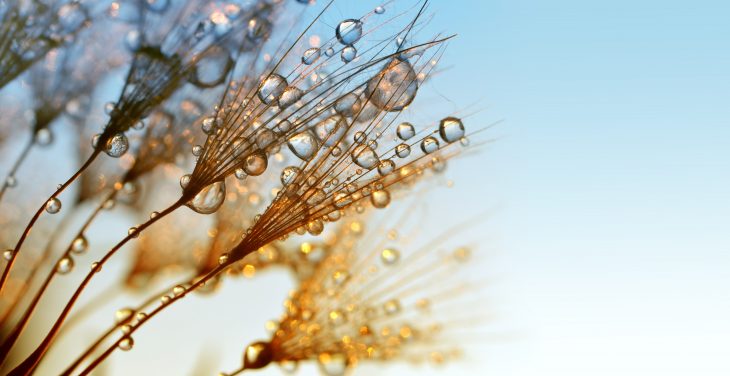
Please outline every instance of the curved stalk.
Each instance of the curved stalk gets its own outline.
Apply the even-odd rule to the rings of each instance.
[[[35,139],[32,135],[28,143],[24,146],[19,157],[15,161],[13,165],[7,175],[6,179],[4,180],[0,189],[0,203],[6,191],[9,186],[8,182],[9,178],[14,177],[21,164],[24,162],[32,148],[35,143]]]

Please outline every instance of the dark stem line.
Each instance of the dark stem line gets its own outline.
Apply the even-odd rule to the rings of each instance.
[[[183,292],[181,294],[172,296],[169,302],[163,304],[154,309],[146,316],[138,321],[138,323],[131,328],[130,332],[122,336],[101,354],[88,366],[78,375],[83,376],[87,375],[91,372],[107,358],[108,358],[124,339],[131,338],[131,335],[145,323],[155,316],[160,312],[173,304],[177,301],[183,298],[189,293],[204,285],[208,281],[215,277],[221,272],[231,265],[231,261],[218,266],[202,277]]]
[[[87,169],[100,153],[102,149],[95,149],[94,151],[82,166],[47,199],[36,212],[26,227],[16,245],[13,251],[12,257],[5,266],[2,276],[0,276],[0,294],[4,287],[11,269],[25,240],[29,234],[31,229],[45,209],[47,201],[57,197]]]
[[[44,339],[32,353],[21,363],[7,375],[28,375],[32,374],[39,364],[41,360],[52,344],[66,318],[83,291],[88,285],[93,277],[112,256],[130,240],[137,237],[142,231],[153,224],[171,213],[183,205],[187,201],[183,196],[180,199],[161,212],[156,216],[138,226],[136,231],[128,235],[103,256],[86,276],[71,297]]]
[[[19,157],[15,161],[0,189],[0,203],[4,195],[8,187],[9,189],[8,179],[15,176],[22,163],[24,162],[32,148],[35,143],[33,135],[27,144],[24,146]]]

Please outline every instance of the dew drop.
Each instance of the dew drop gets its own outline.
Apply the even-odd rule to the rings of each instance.
[[[382,262],[386,265],[392,265],[396,263],[399,259],[400,258],[400,254],[397,250],[390,248],[385,248],[381,253],[380,257]]]
[[[397,132],[396,130],[397,135],[401,140],[405,141],[411,138],[415,135],[415,130],[414,126],[410,123],[406,122],[402,122],[397,128]]]
[[[395,299],[391,299],[391,300],[386,301],[383,306],[384,312],[388,315],[392,315],[396,314],[400,311],[401,307],[399,301]]]
[[[234,62],[228,50],[219,46],[213,46],[195,58],[195,64],[192,76],[190,80],[192,84],[201,88],[211,88],[219,85],[224,82],[228,73],[234,67]]]
[[[55,197],[48,200],[45,206],[45,210],[50,214],[54,214],[59,212],[61,209],[62,205],[61,201],[57,198],[56,199]]]
[[[190,174],[184,174],[180,179],[180,185],[182,189],[185,189],[189,184],[192,178]]]
[[[261,101],[266,104],[271,105],[276,103],[288,85],[286,79],[282,76],[278,74],[270,74],[261,84],[258,91],[258,96]]]
[[[460,119],[453,117],[447,117],[441,120],[439,128],[439,135],[445,142],[450,143],[461,139],[464,137],[465,131],[464,125]]]
[[[355,164],[365,169],[371,169],[377,166],[379,162],[378,154],[370,147],[366,145],[358,145],[353,149],[352,154],[352,159]]]
[[[247,346],[244,352],[243,359],[244,369],[260,369],[265,367],[270,364],[273,358],[273,353],[269,343],[260,341],[261,342],[256,342]]]
[[[126,153],[129,147],[129,142],[125,134],[120,132],[112,136],[106,143],[104,150],[105,153],[110,156],[116,158],[120,157]]]
[[[261,150],[265,149],[274,142],[275,138],[274,132],[266,128],[262,128],[256,136],[256,144]]]
[[[281,177],[280,176],[281,181],[284,186],[287,186],[292,183],[300,172],[300,168],[293,166],[287,166],[282,170]]]
[[[422,140],[421,145],[420,144],[421,149],[425,154],[429,154],[434,152],[438,150],[439,148],[439,143],[437,139],[431,136],[428,136]]]
[[[229,256],[226,252],[218,257],[218,263],[219,265],[223,265],[227,263],[229,259]]]
[[[393,172],[395,168],[395,164],[392,160],[388,159],[385,159],[380,161],[378,165],[378,172],[381,176],[385,176]]]
[[[35,132],[34,138],[34,142],[38,144],[38,145],[45,146],[50,145],[53,141],[54,140],[53,133],[47,128],[42,128]]]
[[[128,236],[131,236],[132,238],[136,238],[139,236],[137,227],[133,227],[135,226],[128,228]]]
[[[234,172],[235,177],[240,180],[243,180],[248,176],[243,168],[236,168]]]
[[[14,250],[12,249],[7,249],[3,251],[3,257],[6,261],[10,261],[14,256]]]
[[[412,66],[408,61],[392,59],[381,71],[369,80],[366,88],[365,93],[370,99],[371,103],[381,110],[389,112],[400,111],[413,102],[418,90],[417,76]]]
[[[309,234],[315,236],[320,235],[324,229],[324,225],[322,221],[318,219],[308,222],[306,227]]]
[[[378,6],[374,9],[374,13],[377,14],[381,14],[385,13],[385,8],[382,6]]]
[[[339,42],[345,45],[349,46],[357,42],[361,38],[362,34],[362,22],[358,20],[354,19],[346,19],[338,24],[336,28],[336,36]]]
[[[292,127],[292,123],[288,120],[284,119],[285,120],[282,120],[278,123],[277,124],[274,130],[279,134],[283,134],[289,131]]]
[[[11,187],[10,188],[17,186],[17,178],[13,175],[9,175],[6,179],[5,183],[7,187]]]
[[[325,50],[325,56],[330,57],[332,57],[334,55],[335,51],[332,47],[330,47]]]
[[[396,155],[401,158],[405,158],[409,156],[411,150],[409,145],[404,143],[398,145],[395,150]]]
[[[306,130],[291,137],[288,141],[288,147],[297,157],[305,161],[311,160],[317,152],[318,146],[317,141],[310,131]]]
[[[335,111],[341,115],[345,117],[352,117],[360,111],[362,107],[359,97],[353,93],[348,93],[339,98],[335,104]]]
[[[202,214],[211,214],[217,211],[222,205],[225,199],[226,188],[224,181],[220,181],[211,184],[204,188],[191,200],[186,205],[196,212]]]
[[[176,285],[173,289],[173,294],[176,296],[178,296],[182,294],[186,291],[185,287],[181,285]]]
[[[81,254],[85,252],[88,248],[88,242],[84,235],[80,235],[75,239],[74,239],[71,245],[71,251],[77,254]]]
[[[298,365],[300,364],[296,361],[287,360],[283,360],[278,362],[278,364],[280,368],[284,373],[289,374],[295,374],[298,369]]]
[[[258,151],[246,157],[244,164],[244,169],[245,173],[251,176],[257,176],[262,174],[266,169],[268,165],[268,160],[265,154],[260,151]]]
[[[203,120],[201,126],[202,131],[206,134],[210,135],[214,133],[217,127],[217,119],[214,117],[210,117]]]
[[[125,47],[131,52],[135,52],[140,49],[142,40],[141,39],[141,33],[137,30],[131,30],[125,35],[124,42]]]
[[[333,146],[339,143],[345,135],[347,129],[347,125],[344,119],[338,115],[333,115],[315,125],[314,132],[320,142],[327,146]]]
[[[351,46],[346,46],[346,47],[342,49],[340,57],[341,57],[341,59],[344,63],[348,63],[352,61],[356,58],[357,54],[357,51],[355,47]]]
[[[133,348],[134,344],[134,340],[130,337],[125,337],[120,341],[118,346],[120,350],[125,351],[129,351]]]
[[[203,147],[200,145],[194,145],[192,149],[192,154],[195,156],[199,156],[201,155],[203,151]]]
[[[59,260],[56,266],[56,271],[60,274],[67,274],[72,270],[74,266],[74,262],[72,258],[68,256],[65,256]]]
[[[349,365],[346,356],[343,354],[337,354],[321,353],[318,357],[318,365],[321,372],[322,373],[327,376],[344,376],[347,372]]]
[[[390,202],[390,193],[386,190],[376,190],[371,193],[371,201],[372,205],[376,208],[385,208]]]
[[[287,108],[294,104],[301,99],[304,94],[302,90],[294,86],[290,86],[285,89],[282,93],[279,98],[279,108],[283,109]]]
[[[129,321],[135,313],[131,308],[124,308],[117,310],[115,313],[115,322],[119,324]]]
[[[302,57],[302,63],[306,65],[310,65],[314,63],[320,56],[320,49],[315,47],[313,48],[307,49],[304,53]]]

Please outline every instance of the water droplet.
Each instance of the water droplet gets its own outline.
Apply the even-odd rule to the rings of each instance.
[[[428,136],[422,140],[421,145],[420,144],[421,149],[425,154],[429,154],[434,152],[438,150],[439,148],[439,143],[437,139],[431,136]]]
[[[281,177],[280,176],[281,181],[284,186],[287,186],[292,183],[300,172],[300,168],[293,166],[287,166],[282,170]]]
[[[228,50],[219,46],[213,46],[194,58],[195,64],[192,76],[190,82],[194,85],[203,88],[211,88],[219,85],[224,82],[228,73],[234,67],[234,62]]]
[[[386,190],[376,190],[371,193],[371,201],[372,205],[376,208],[385,208],[390,202],[390,193]]]
[[[204,188],[191,200],[186,205],[196,212],[202,214],[211,214],[217,211],[222,205],[225,199],[226,188],[224,181],[220,181],[211,184]]]
[[[14,250],[12,249],[7,249],[3,251],[3,257],[6,261],[10,261],[13,258],[14,254]]]
[[[264,18],[253,18],[249,20],[247,27],[247,31],[246,38],[255,43],[258,43],[266,39],[271,32],[272,26],[271,22]]]
[[[371,169],[378,165],[379,159],[377,154],[371,147],[364,145],[358,145],[353,149],[352,154],[352,159],[354,163],[360,167],[367,169]]]
[[[282,76],[278,74],[272,74],[264,80],[261,84],[258,91],[258,97],[263,103],[271,105],[276,103],[288,85],[286,79]]]
[[[345,312],[338,310],[333,310],[329,312],[328,317],[331,324],[336,325],[340,325],[346,322],[346,316]]]
[[[201,129],[205,134],[210,135],[214,133],[217,127],[217,119],[214,117],[211,117],[204,119],[201,125]]]
[[[346,19],[338,24],[336,28],[336,36],[339,42],[345,45],[349,46],[357,42],[361,38],[362,34],[362,22],[358,20],[354,19]]]
[[[397,156],[401,158],[405,158],[409,156],[411,150],[409,145],[404,143],[398,145],[395,150]]]
[[[94,273],[100,272],[102,269],[102,267],[100,263],[98,262],[92,262],[91,267],[91,271]]]
[[[173,294],[176,296],[178,296],[182,294],[186,291],[186,288],[184,286],[180,285],[176,285],[173,289]]]
[[[218,259],[218,263],[219,265],[223,265],[227,263],[229,259],[229,255],[227,253],[223,253],[225,254],[220,255]]]
[[[125,351],[129,351],[133,348],[134,344],[134,340],[130,337],[125,337],[120,341],[118,346],[120,350]]]
[[[463,124],[461,120],[457,118],[453,117],[447,117],[441,120],[439,128],[439,134],[442,139],[448,143],[450,143],[459,140],[463,137],[465,133],[465,129]]]
[[[285,120],[282,120],[278,123],[277,124],[274,130],[279,134],[283,134],[289,131],[292,127],[292,123],[288,120],[284,119]]]
[[[328,57],[330,57],[334,55],[335,51],[332,47],[330,47],[325,50],[325,55]]]
[[[401,308],[400,305],[399,301],[395,299],[391,299],[384,303],[383,308],[385,313],[389,315],[393,315],[399,312]]]
[[[318,139],[326,146],[333,146],[339,143],[343,138],[347,130],[347,125],[344,119],[338,115],[333,115],[315,125],[314,132]]]
[[[312,160],[318,149],[318,145],[317,141],[310,131],[306,130],[291,137],[288,141],[288,146],[293,153],[299,158],[305,161]]]
[[[385,8],[382,6],[377,6],[374,10],[375,13],[377,14],[381,14],[385,13]]]
[[[418,90],[417,76],[411,64],[407,61],[392,59],[381,71],[369,80],[365,92],[370,99],[371,103],[381,110],[390,112],[403,110],[406,107],[414,100]]]
[[[318,357],[318,365],[320,370],[324,375],[329,376],[344,376],[347,371],[349,366],[347,358],[344,354],[337,354],[321,353]]]
[[[120,132],[114,135],[107,140],[104,150],[105,153],[110,156],[116,158],[120,157],[126,153],[129,147],[129,142],[125,134]]]
[[[325,192],[321,189],[318,188],[314,188],[309,190],[305,193],[306,201],[306,203],[311,206],[313,206],[317,205],[323,201],[327,197]]]
[[[124,308],[117,310],[115,314],[115,319],[116,323],[120,324],[128,321],[132,318],[135,313],[131,308]]]
[[[9,175],[6,179],[6,183],[5,181],[6,186],[11,188],[17,186],[17,179],[15,176],[11,175]]]
[[[34,136],[34,142],[38,144],[38,145],[45,146],[50,145],[53,141],[54,140],[53,133],[47,128],[42,128],[37,131],[36,132]]]
[[[395,168],[395,164],[392,160],[388,159],[383,159],[378,165],[378,173],[382,176],[384,176],[389,174],[393,172]]]
[[[61,201],[57,198],[53,198],[49,199],[46,204],[45,207],[46,212],[53,214],[58,213],[61,209],[62,205]]]
[[[352,117],[356,115],[362,108],[361,103],[359,98],[356,94],[352,93],[348,93],[339,98],[335,104],[335,111],[341,115],[345,117]]]
[[[278,364],[280,368],[284,373],[289,374],[295,374],[298,369],[298,365],[300,364],[296,361],[284,360],[278,362]]]
[[[332,278],[333,282],[338,286],[342,286],[350,277],[350,273],[345,270],[338,270],[333,273]]]
[[[244,164],[244,170],[248,175],[253,176],[257,176],[262,174],[266,169],[268,165],[268,160],[265,154],[260,151],[258,151],[246,157]]]
[[[355,47],[351,46],[347,46],[341,50],[341,59],[344,63],[348,63],[354,60],[357,56],[357,51]]]
[[[188,185],[190,182],[192,178],[190,174],[184,174],[180,179],[180,185],[182,189],[185,189]]]
[[[314,63],[320,56],[320,49],[315,47],[309,49],[305,51],[302,57],[302,63],[306,65],[310,65]]]
[[[244,352],[243,359],[244,369],[260,369],[265,367],[270,364],[273,358],[273,353],[269,343],[260,341],[261,342],[256,342],[247,346]]]
[[[107,115],[111,115],[115,110],[116,104],[113,102],[106,102],[104,106],[104,110]]]
[[[77,254],[81,254],[85,252],[88,248],[88,242],[84,235],[80,235],[75,239],[74,239],[71,245],[71,251]]]
[[[274,132],[265,128],[261,128],[256,136],[256,144],[261,150],[265,149],[274,142],[275,138]]]
[[[410,123],[406,122],[402,122],[397,128],[397,135],[401,140],[405,141],[411,138],[416,134],[414,126]]]
[[[397,250],[390,248],[385,248],[381,253],[380,257],[382,262],[386,265],[392,265],[396,263],[399,259],[400,258],[400,254]]]
[[[308,222],[306,227],[308,233],[314,236],[320,235],[324,229],[324,225],[322,221],[318,219]]]
[[[234,172],[235,177],[240,180],[243,180],[248,176],[243,168],[236,168]]]
[[[201,155],[203,151],[203,147],[200,145],[194,145],[192,149],[192,154],[195,156],[199,156]]]
[[[124,39],[124,43],[127,48],[130,52],[136,52],[141,46],[141,36],[139,30],[130,30],[126,35]]]
[[[304,94],[302,90],[294,86],[290,86],[285,89],[281,95],[279,99],[279,108],[283,109],[287,108],[294,104],[301,99]]]
[[[128,235],[132,238],[136,238],[139,236],[137,227],[133,227],[135,226],[128,228]]]
[[[65,256],[59,260],[56,266],[56,271],[60,274],[67,274],[72,270],[74,266],[74,262],[72,258],[69,256]]]

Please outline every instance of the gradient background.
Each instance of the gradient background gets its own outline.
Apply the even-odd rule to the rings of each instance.
[[[486,212],[477,234],[461,240],[479,243],[479,267],[472,270],[473,276],[491,278],[483,305],[496,313],[488,328],[493,334],[476,345],[467,344],[466,361],[441,369],[398,366],[359,369],[356,374],[549,375],[730,375],[730,201],[729,197],[730,85],[730,5],[725,1],[633,1],[506,0],[434,1],[430,8],[435,17],[422,33],[459,33],[450,45],[443,65],[453,67],[434,79],[425,103],[432,103],[423,118],[468,112],[465,122],[470,130],[504,119],[483,136],[497,139],[479,153],[452,164],[446,176],[456,182],[450,193],[437,188],[429,196],[432,223],[423,231],[433,231]],[[188,374],[202,352],[226,371],[237,366],[245,342],[266,336],[261,324],[279,313],[282,298],[291,284],[281,275],[265,274],[252,281],[232,281],[213,299],[191,298],[136,335],[135,351],[113,355],[106,370],[114,374]],[[99,316],[99,328],[105,328],[113,317],[109,311]],[[338,11],[349,17],[358,15],[343,3]],[[304,366],[299,374],[314,374],[314,366]],[[74,347],[74,338],[59,343]],[[263,374],[282,374],[274,367]],[[125,306],[117,301],[110,308]]]

